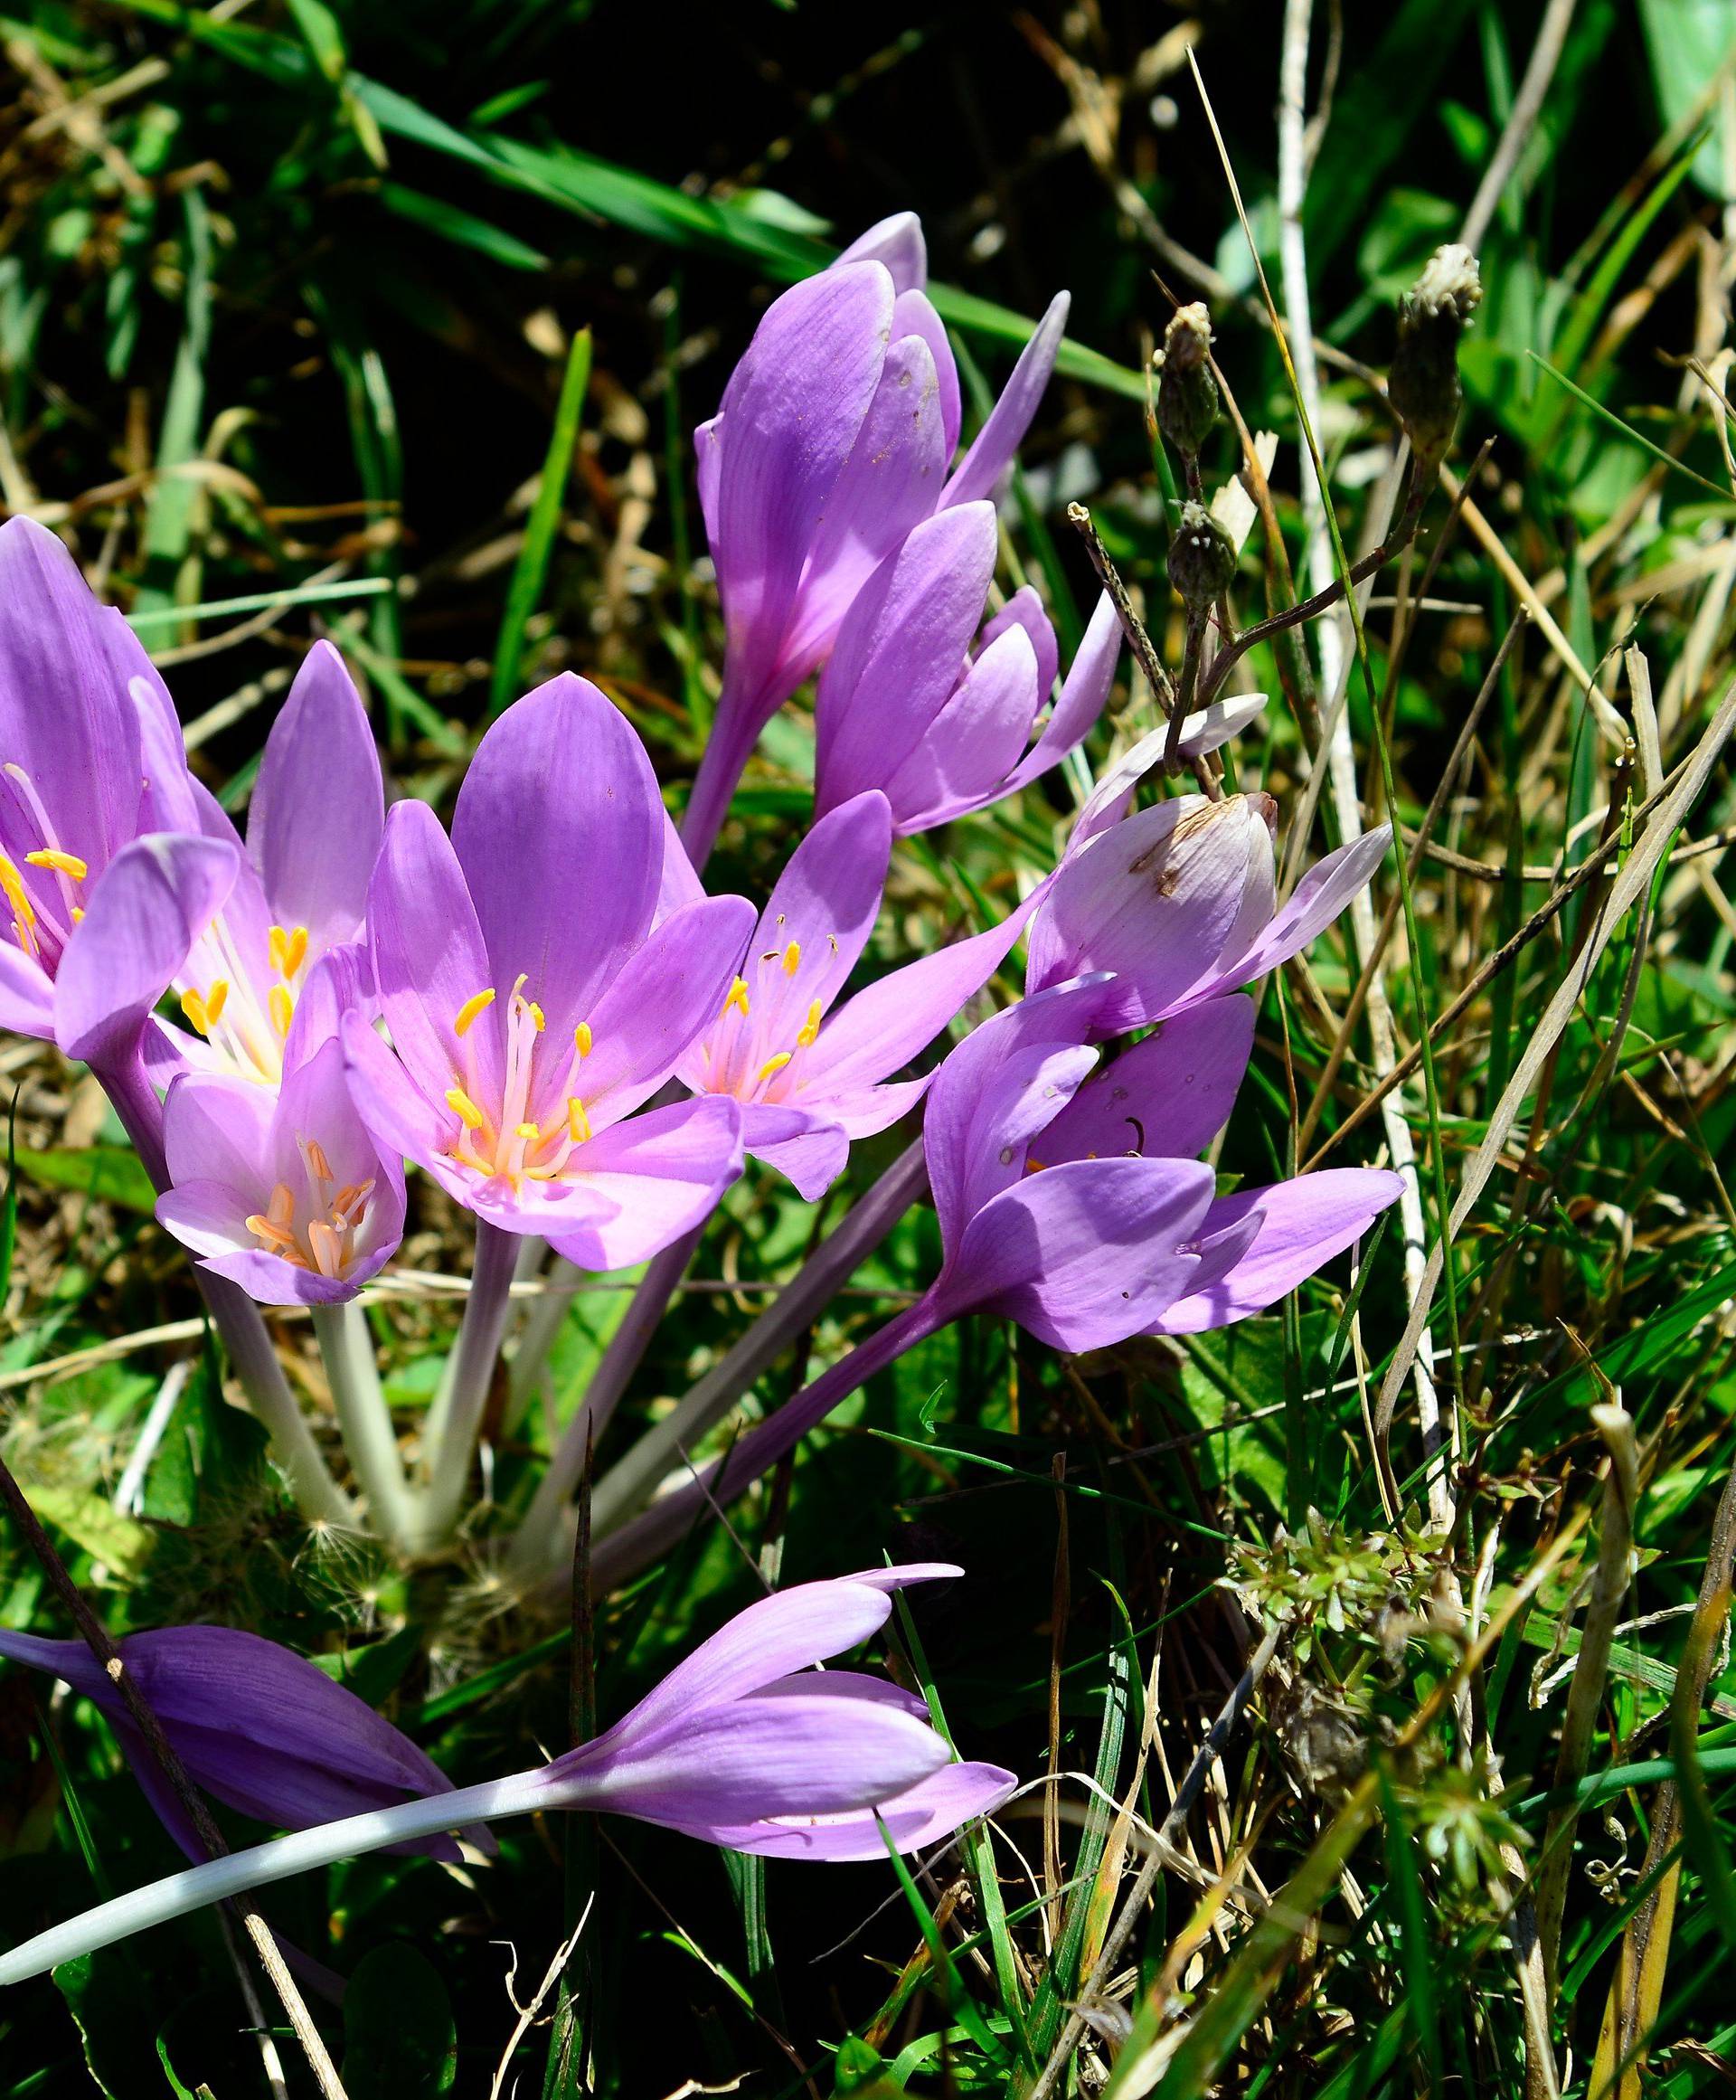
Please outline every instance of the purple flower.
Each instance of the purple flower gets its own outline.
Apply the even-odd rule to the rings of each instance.
[[[870,790],[821,818],[793,854],[774,889],[718,1017],[684,1056],[679,1075],[696,1093],[731,1096],[741,1103],[743,1144],[749,1151],[785,1174],[806,1199],[815,1200],[844,1168],[851,1141],[887,1129],[922,1097],[928,1077],[885,1083],[936,1036],[988,979],[1017,939],[1025,913],[893,971],[833,1007],[873,932],[889,863],[892,825],[885,797]]]
[[[272,1084],[331,1031],[329,1016],[299,1014],[303,995],[322,960],[357,942],[384,821],[380,761],[363,704],[335,648],[321,640],[307,657],[266,742],[250,810],[245,856],[230,818],[202,787],[184,775],[184,827],[233,846],[241,864],[239,876],[222,913],[196,941],[176,979],[187,1030],[164,1024],[150,1048],[160,1082],[182,1069],[222,1073]],[[354,974],[342,980],[354,993]]]
[[[696,431],[699,489],[727,629],[722,695],[683,830],[695,862],[703,865],[746,758],[768,720],[826,657],[850,601],[871,573],[918,523],[941,509],[990,496],[1033,416],[1058,351],[1068,304],[1064,294],[1051,305],[976,440],[948,479],[962,419],[957,371],[942,323],[922,289],[925,263],[920,227],[909,214],[876,226],[830,269],[785,292],[767,311],[725,391],[718,415]]]
[[[1113,971],[1116,989],[1103,1003],[1095,1024],[1102,1036],[1122,1033],[1248,983],[1306,947],[1370,880],[1390,841],[1389,828],[1380,827],[1312,866],[1281,909],[1277,906],[1273,841],[1276,805],[1264,794],[1211,800],[1196,794],[1171,798],[1118,821],[1094,799],[1033,923],[1028,950],[1027,990],[1034,992],[1091,972]]]
[[[33,521],[16,516],[0,526],[0,1027],[56,1041],[69,1055],[104,1067],[130,1058],[155,1003],[235,877],[235,856],[224,845],[172,834],[199,829],[181,820],[174,775],[182,763],[173,711],[148,659],[118,612],[98,603],[62,543]]]
[[[193,1625],[133,1633],[117,1643],[124,1664],[194,1783],[230,1807],[269,1824],[297,1829],[451,1792],[450,1782],[412,1742],[314,1664],[255,1634],[218,1625]],[[204,1855],[184,1809],[149,1754],[116,1686],[82,1641],[61,1641],[0,1631],[0,1654],[62,1679],[96,1705],[108,1720],[153,1807],[177,1843],[196,1860]],[[460,1855],[449,1838],[429,1834],[401,1848],[455,1859]],[[463,1832],[473,1844],[495,1849],[486,1830],[473,1826]]]
[[[458,794],[450,841],[425,804],[402,802],[392,810],[366,909],[373,974],[392,1049],[358,1011],[344,1016],[342,1035],[356,1104],[382,1146],[417,1161],[477,1216],[511,1232],[542,1234],[581,1267],[608,1270],[642,1261],[701,1221],[741,1169],[740,1111],[731,1098],[684,1102],[624,1121],[659,1090],[722,1004],[754,917],[742,898],[698,899],[657,920],[667,824],[650,761],[632,727],[596,686],[566,674],[514,705],[484,737]]]
[[[208,1270],[230,1278],[264,1304],[332,1304],[352,1298],[394,1253],[402,1236],[406,1196],[398,1156],[382,1157],[350,1098],[341,1044],[330,1035],[273,1090],[220,1074],[184,1074],[172,1082],[164,1109],[164,1136],[171,1188],[157,1200],[156,1217]]]
[[[565,1808],[621,1813],[736,1849],[823,1860],[871,1859],[926,1847],[999,1806],[1014,1789],[1014,1775],[989,1764],[953,1763],[922,1702],[877,1677],[810,1667],[854,1647],[885,1624],[895,1589],[962,1572],[942,1563],[873,1571],[787,1589],[748,1608],[691,1656],[612,1730],[546,1766],[446,1794],[363,1813],[202,1865],[101,1906],[0,1956],[0,1985],[14,1982],[138,1931],[303,1870],[495,1817]],[[259,1712],[243,1675],[224,1751],[233,1760],[244,1737],[307,1749],[297,1701],[283,1695],[288,1657],[259,1673],[277,1694],[277,1711]],[[369,1738],[382,1769],[427,1768],[401,1788],[432,1794],[444,1780],[392,1730],[385,1731],[401,1747],[400,1766]],[[353,1762],[360,1725],[318,1716]],[[322,1698],[347,1697],[322,1679]],[[386,1726],[363,1708],[374,1731]]]

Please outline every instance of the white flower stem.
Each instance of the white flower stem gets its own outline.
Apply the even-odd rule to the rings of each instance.
[[[19,1945],[0,1958],[0,1986],[15,1983],[150,1927],[289,1877],[388,1846],[532,1810],[548,1801],[543,1768],[316,1826],[245,1850],[215,1859],[107,1902]]]
[[[401,1542],[413,1529],[414,1509],[392,1418],[381,1382],[373,1341],[364,1311],[354,1301],[311,1307],[311,1315],[344,1446],[365,1498],[373,1529],[392,1541]]]
[[[470,1291],[465,1313],[445,1378],[430,1412],[423,1440],[428,1490],[419,1514],[417,1544],[425,1548],[443,1544],[454,1529],[461,1509],[470,1466],[506,1323],[517,1253],[517,1237],[477,1216]]]

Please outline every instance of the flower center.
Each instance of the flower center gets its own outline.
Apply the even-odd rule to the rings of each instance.
[[[827,1001],[809,996],[804,1009],[802,944],[791,939],[781,948],[768,948],[750,964],[755,981],[741,976],[733,979],[720,1017],[700,1050],[709,1093],[731,1094],[745,1102],[782,1103],[799,1089],[802,1055],[818,1037]],[[836,952],[836,937],[827,935],[828,946]]]
[[[269,982],[261,986],[256,969],[250,968],[224,916],[220,913],[198,941],[189,960],[193,972],[182,985],[179,1006],[188,1023],[243,1077],[275,1085],[282,1080],[284,1049],[309,963],[309,933],[306,925],[288,929],[272,924],[268,938]]]
[[[262,1250],[311,1273],[336,1281],[343,1281],[356,1258],[356,1234],[365,1220],[375,1183],[374,1178],[339,1187],[324,1148],[314,1139],[297,1139],[307,1187],[305,1200],[299,1202],[288,1184],[279,1181],[274,1187],[265,1213],[249,1216],[246,1226]]]
[[[85,913],[76,899],[90,873],[87,860],[64,847],[28,772],[14,762],[0,767],[24,834],[38,842],[23,852],[23,866],[0,850],[0,892],[10,913],[5,930],[20,950],[52,975],[73,929]]]
[[[473,1025],[498,1000],[495,988],[485,988],[469,997],[453,1017],[453,1031],[463,1049],[445,1101],[457,1121],[445,1149],[454,1161],[485,1180],[502,1179],[516,1190],[523,1181],[553,1182],[563,1178],[575,1150],[592,1136],[580,1073],[594,1045],[589,1023],[577,1024],[571,1049],[549,1043],[543,1009],[522,992],[527,978],[521,974],[505,998],[504,1017],[497,1020],[504,1065],[497,1100],[488,1098],[472,1035]]]

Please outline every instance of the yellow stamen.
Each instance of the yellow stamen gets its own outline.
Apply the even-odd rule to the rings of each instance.
[[[790,1063],[792,1053],[780,1053],[769,1059],[761,1067],[757,1076],[757,1082],[763,1082]]]
[[[311,1171],[319,1178],[329,1181],[335,1179],[329,1160],[317,1140],[309,1139],[307,1142],[307,1159]]]
[[[289,932],[287,939],[282,973],[286,979],[293,978],[301,967],[306,958],[308,945],[308,929],[305,926],[297,926]]]
[[[35,914],[16,867],[5,855],[0,855],[0,886],[10,903],[22,927],[33,927],[35,922]]]
[[[486,1120],[482,1111],[469,1096],[460,1088],[455,1086],[446,1092],[445,1099],[467,1129],[474,1130],[481,1127]]]
[[[209,1024],[213,1026],[220,1020],[227,1000],[229,987],[227,981],[220,979],[212,982],[204,1001]]]
[[[71,908],[71,919],[74,924],[80,922],[85,915],[84,908],[75,905]]]
[[[801,956],[800,943],[793,940],[788,945],[784,952],[783,964],[786,974],[792,976],[796,973],[799,966]]]
[[[474,994],[464,1003],[455,1017],[453,1025],[455,1034],[460,1037],[464,1036],[477,1017],[493,1004],[496,996],[495,989],[489,987]]]
[[[330,1225],[320,1220],[313,1220],[308,1224],[307,1237],[319,1272],[328,1277],[337,1277],[342,1268],[341,1244],[337,1234]]]
[[[573,1143],[580,1143],[590,1140],[591,1131],[582,1102],[578,1097],[570,1097],[567,1103],[569,1131]]]
[[[738,1008],[744,1019],[750,1017],[750,1005],[748,989],[745,979],[738,977],[733,979],[722,1010],[726,1014],[732,1007]]]
[[[268,953],[271,969],[279,975],[285,974],[285,960],[287,952],[287,936],[283,928],[274,923],[269,927],[268,938]]]
[[[180,1001],[181,1009],[191,1026],[203,1036],[210,1036],[211,1019],[204,1001],[195,990],[190,989],[183,992]]]
[[[515,1126],[514,1133],[516,1137],[528,1142],[535,1141],[541,1134],[537,1124],[526,1121]]]
[[[293,1194],[286,1183],[279,1182],[274,1186],[268,1207],[269,1215],[273,1223],[281,1229],[293,1222],[295,1206]]]
[[[247,1229],[257,1238],[266,1243],[268,1248],[302,1265],[300,1250],[292,1234],[266,1216],[255,1213],[246,1219]]]
[[[27,853],[26,859],[32,865],[62,873],[75,882],[82,882],[88,875],[88,864],[80,856],[57,848],[44,848]]]
[[[579,1056],[582,1059],[590,1055],[593,1044],[592,1029],[588,1023],[581,1022],[575,1027],[575,1044]]]
[[[271,987],[268,996],[268,1007],[271,1020],[279,1036],[287,1037],[293,1019],[294,999],[287,985],[280,983]]]
[[[1027,1156],[1025,1166],[1025,1172],[1032,1173],[1045,1170],[1045,1163]]]
[[[544,1014],[539,1004],[530,1000],[527,1004],[527,1009],[533,1020],[536,1032],[541,1033],[544,1031],[546,1026]]]
[[[797,1036],[797,1047],[810,1046],[818,1036],[822,1016],[821,1002],[816,999],[810,1004],[804,1025]]]

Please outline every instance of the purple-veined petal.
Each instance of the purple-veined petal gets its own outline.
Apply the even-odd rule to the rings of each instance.
[[[788,1180],[806,1202],[816,1202],[842,1173],[848,1162],[850,1136],[838,1121],[823,1111],[810,1111],[790,1107],[745,1103],[741,1105],[744,1149]]]
[[[976,657],[920,742],[889,778],[886,790],[902,836],[927,828],[961,809],[983,807],[1007,792],[1010,777],[1026,746],[1040,701],[1037,658],[1027,632],[1015,624],[992,642]]]
[[[339,1037],[344,1015],[357,1010],[372,1020],[377,1008],[370,955],[363,941],[344,942],[327,951],[310,970],[298,998],[283,1050],[283,1064],[286,1076],[326,1044]]]
[[[1317,861],[1302,877],[1292,894],[1246,948],[1237,953],[1190,997],[1205,998],[1252,980],[1301,951],[1334,922],[1371,879],[1391,844],[1391,827],[1383,825]]]
[[[664,818],[664,855],[654,924],[658,924],[686,904],[701,901],[706,894],[703,883],[681,841],[672,818],[665,810]]]
[[[727,1096],[707,1096],[654,1110],[599,1132],[575,1153],[570,1166],[579,1197],[587,1206],[614,1206],[613,1215],[581,1218],[571,1234],[557,1225],[537,1225],[561,1253],[582,1268],[603,1272],[644,1262],[708,1216],[726,1187],[741,1174],[742,1150],[739,1105]]]
[[[511,705],[483,738],[458,794],[452,841],[468,888],[502,1002],[522,974],[525,997],[541,1004],[551,1026],[567,1034],[588,1015],[621,964],[650,928],[659,894],[665,818],[655,773],[637,733],[606,695],[586,680],[565,673]]]
[[[1051,698],[1059,669],[1059,644],[1052,623],[1044,611],[1040,595],[1032,584],[1022,586],[984,626],[979,639],[979,654],[1013,626],[1022,627],[1030,639],[1037,659],[1039,693],[1043,702]]]
[[[919,214],[907,211],[887,216],[870,227],[839,255],[832,268],[837,269],[863,261],[878,261],[887,269],[898,294],[922,289],[927,284],[927,254],[925,239]]]
[[[1055,296],[1019,358],[1007,384],[939,499],[944,507],[993,497],[1037,411],[1059,353],[1070,305],[1070,294],[1063,292]]]
[[[380,761],[362,701],[337,651],[329,641],[320,640],[305,659],[267,740],[250,809],[248,847],[275,922],[287,929],[306,925],[316,951],[352,938],[361,924],[385,818]]]
[[[423,1089],[364,1016],[353,1011],[344,1017],[340,1035],[351,1097],[382,1152],[412,1159],[437,1177],[460,1202],[467,1202],[467,1179],[447,1159],[445,1148],[454,1122],[449,1112]]]
[[[274,1101],[269,1091],[252,1083],[224,1075],[193,1073],[178,1077],[170,1084],[164,1109],[165,1154],[173,1182],[215,1181],[243,1190],[269,1173]]]
[[[1183,1334],[1222,1326],[1268,1309],[1366,1232],[1379,1214],[1396,1201],[1402,1187],[1398,1175],[1377,1169],[1326,1169],[1269,1187],[1241,1191],[1215,1201],[1207,1215],[1206,1230],[1217,1234],[1258,1211],[1263,1220],[1251,1245],[1230,1271],[1210,1288],[1178,1299],[1165,1310],[1155,1331]]]
[[[923,1852],[969,1822],[994,1813],[1016,1790],[1015,1774],[985,1763],[961,1762],[948,1764],[910,1790],[872,1810],[740,1824],[689,1827],[686,1834],[731,1849],[771,1857],[826,1861],[871,1861],[885,1859],[888,1839],[900,1853]]]
[[[1182,1010],[1087,1081],[1045,1131],[1040,1155],[1051,1166],[1071,1159],[1134,1156],[1191,1159],[1202,1152],[1228,1121],[1251,1052],[1256,1016],[1252,999],[1231,995]]]
[[[194,941],[225,902],[240,866],[235,850],[222,842],[172,834],[150,834],[123,847],[93,886],[83,920],[77,925],[60,964],[55,989],[56,1036],[68,1056],[99,1066],[130,1055],[158,998],[180,969]]]
[[[1108,1346],[1143,1330],[1186,1290],[1199,1262],[1186,1244],[1197,1234],[1211,1202],[1216,1177],[1203,1162],[1117,1159],[1071,1162],[1031,1173],[995,1197],[968,1222],[939,1289],[949,1307],[980,1306],[1005,1314],[1049,1346],[1074,1352]]]

